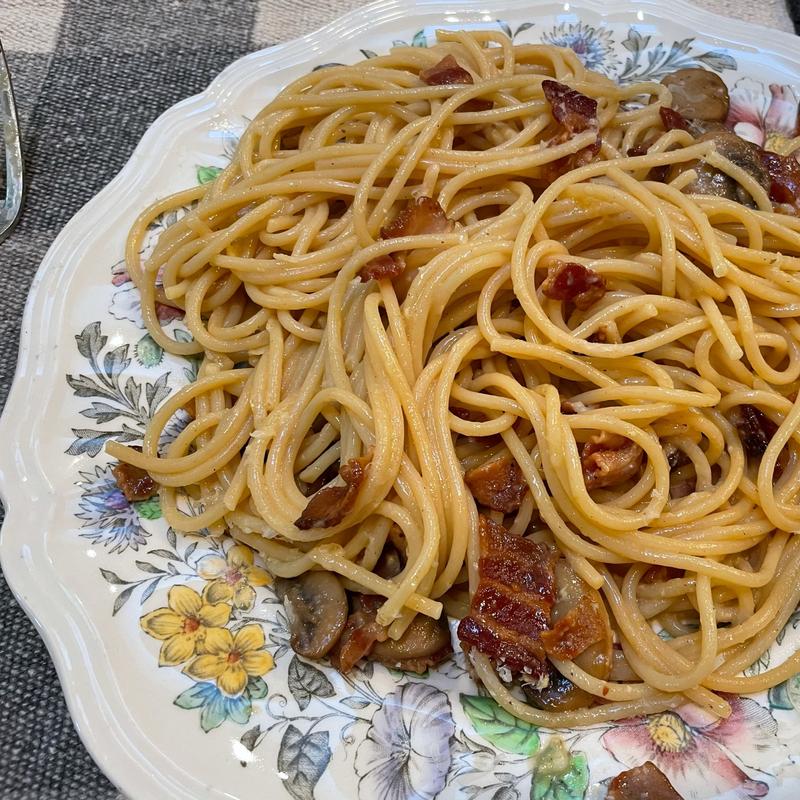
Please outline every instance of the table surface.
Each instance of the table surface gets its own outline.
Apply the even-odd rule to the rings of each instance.
[[[52,239],[75,212],[119,171],[150,122],[173,103],[204,88],[224,66],[247,52],[301,35],[346,11],[364,5],[358,0],[231,0],[219,4],[197,0],[138,0],[132,4],[99,0],[1,0],[0,33],[9,60],[19,106],[30,186],[25,211],[17,229],[0,248],[0,407],[5,400],[15,365],[21,313],[32,277]],[[52,664],[42,642],[0,578],[0,798],[11,800],[106,800],[121,797],[93,763],[74,732]],[[787,31],[794,30],[784,0],[695,0],[696,4],[711,11]]]

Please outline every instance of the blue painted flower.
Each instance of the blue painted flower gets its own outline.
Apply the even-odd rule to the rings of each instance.
[[[82,527],[90,529],[82,537],[89,539],[95,544],[101,544],[109,549],[110,553],[120,553],[129,547],[135,550],[146,543],[149,533],[141,526],[140,517],[133,505],[128,502],[117,485],[110,466],[95,466],[94,472],[79,472],[80,478],[78,484],[82,493],[79,503],[80,511],[75,514],[82,522]]]
[[[225,694],[212,682],[198,682],[175,699],[174,704],[183,709],[202,709],[200,719],[201,729],[206,732],[218,727],[226,720],[239,724],[245,724],[249,721],[252,711],[252,701],[264,698],[268,691],[267,684],[259,677],[251,677],[244,692],[234,697]]]
[[[597,28],[580,22],[575,23],[562,23],[554,27],[552,31],[542,35],[542,40],[549,44],[572,49],[586,68],[607,73],[618,64],[610,32],[603,28]]]
[[[444,788],[452,759],[451,742],[455,729],[449,702],[445,693],[429,684],[408,683],[388,695],[383,704],[373,717],[371,726],[356,755],[355,767],[359,778],[359,797],[386,800],[431,800]]]
[[[160,435],[158,448],[161,455],[165,454],[168,448],[178,436],[186,427],[192,419],[191,415],[184,409],[180,408],[176,412],[165,425]]]

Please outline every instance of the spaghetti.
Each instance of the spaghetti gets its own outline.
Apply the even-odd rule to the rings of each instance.
[[[657,83],[617,84],[584,68],[572,52],[549,46],[516,45],[496,32],[442,32],[432,49],[404,47],[355,65],[320,68],[289,85],[248,125],[231,165],[213,182],[156,202],[139,217],[127,242],[127,267],[141,294],[143,318],[152,337],[171,353],[203,356],[196,381],[169,397],[150,422],[141,452],[111,441],[110,455],[147,471],[159,485],[165,520],[180,531],[225,531],[258,550],[275,576],[292,579],[314,569],[337,573],[348,590],[383,597],[375,619],[399,640],[417,615],[479,618],[474,598],[486,588],[480,535],[501,526],[553,555],[556,593],[543,613],[555,616],[565,585],[574,586],[608,631],[604,661],[549,656],[555,671],[521,697],[526,671],[513,673],[479,642],[467,648],[475,674],[506,710],[537,725],[572,726],[671,708],[688,699],[723,717],[731,710],[720,693],[761,691],[800,671],[800,653],[758,676],[740,674],[770,647],[800,600],[800,401],[800,219],[773,204],[765,184],[709,139],[666,124],[671,90]],[[144,264],[141,259],[145,229],[159,214],[189,204],[191,208],[164,232]],[[175,341],[157,322],[156,302],[182,308],[193,341]],[[746,202],[691,190],[704,168],[733,183]],[[567,679],[573,701],[560,706],[535,695],[550,683]],[[402,555],[402,571],[388,578],[377,567],[389,541]],[[165,448],[159,444],[165,425],[182,409],[191,421]],[[499,477],[502,501],[479,481],[482,467]]]

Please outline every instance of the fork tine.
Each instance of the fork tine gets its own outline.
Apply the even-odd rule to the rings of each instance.
[[[6,173],[6,191],[5,200],[0,209],[0,243],[8,236],[18,219],[22,204],[24,189],[24,175],[20,132],[10,75],[3,48],[0,41],[0,127],[5,145]]]

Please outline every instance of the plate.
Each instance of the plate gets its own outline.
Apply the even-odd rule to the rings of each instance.
[[[225,539],[177,534],[164,525],[157,499],[129,505],[116,488],[102,446],[109,437],[136,442],[149,416],[170,392],[193,376],[197,363],[165,355],[142,328],[137,295],[122,262],[124,237],[137,212],[155,198],[213,177],[230,157],[245,123],[284,85],[317,65],[368,58],[398,42],[426,47],[437,27],[500,28],[518,42],[542,41],[573,47],[588,66],[623,81],[654,79],[683,66],[702,65],[720,73],[732,91],[732,121],[745,137],[774,146],[792,134],[800,91],[800,60],[795,37],[714,16],[679,2],[539,3],[504,0],[460,0],[455,3],[386,0],[364,7],[304,38],[246,56],[228,67],[204,93],[181,102],[154,122],[122,172],[64,228],[37,272],[26,310],[16,377],[0,427],[0,476],[7,515],[2,534],[2,564],[7,580],[48,644],[79,733],[100,767],[133,800],[279,797],[495,800],[573,800],[603,797],[609,777],[650,757],[666,772],[686,799],[800,797],[800,677],[761,696],[732,699],[733,716],[722,722],[705,719],[694,709],[555,734],[514,720],[478,691],[459,657],[424,678],[368,666],[347,677],[294,656],[288,645],[285,618],[252,552]],[[174,636],[184,619],[203,612],[205,589],[227,606],[214,623],[229,629],[231,649],[270,652],[277,668],[264,674],[265,658],[253,658],[246,688],[236,696],[225,696]],[[764,669],[800,644],[797,613],[755,671]],[[172,219],[167,215],[148,230],[148,249]],[[163,320],[176,332],[183,330],[172,309],[162,308]]]

